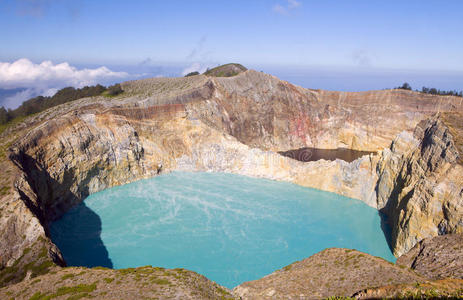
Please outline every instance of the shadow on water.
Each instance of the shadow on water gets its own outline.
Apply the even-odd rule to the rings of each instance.
[[[396,180],[393,188],[388,197],[386,204],[383,208],[379,209],[379,214],[381,218],[381,227],[385,236],[391,252],[394,252],[394,246],[397,233],[395,233],[391,224],[399,224],[398,214],[393,212],[398,212],[405,211],[407,203],[408,203],[414,192],[414,189],[412,189],[406,194],[399,199],[399,195],[401,195],[406,183],[406,179],[400,176]],[[378,182],[375,188],[376,195],[378,195],[378,191],[380,182]]]
[[[25,173],[25,178],[33,191],[37,195],[38,201],[32,201],[23,191],[19,190],[22,199],[32,212],[37,216],[54,243],[58,246],[68,266],[80,266],[91,267],[100,266],[112,268],[113,264],[109,257],[108,252],[101,238],[102,224],[100,217],[82,202],[71,209],[72,203],[77,203],[89,195],[87,184],[93,176],[97,176],[96,168],[91,170],[83,181],[82,186],[77,195],[70,191],[74,175],[72,171],[65,171],[62,182],[56,181],[36,159],[23,152],[10,157]],[[64,213],[56,222],[50,222],[56,215]],[[65,264],[55,256],[54,261],[61,265]]]
[[[390,226],[389,223],[387,215],[380,211],[378,211],[381,221],[381,228],[385,237],[386,241],[391,252],[393,253],[392,240],[392,231]]]
[[[101,238],[102,224],[100,217],[83,202],[73,208],[61,218],[54,222],[50,226],[50,233],[53,241],[60,249],[68,266],[77,266],[94,267],[99,266],[112,268],[113,264],[110,258],[107,250]]]

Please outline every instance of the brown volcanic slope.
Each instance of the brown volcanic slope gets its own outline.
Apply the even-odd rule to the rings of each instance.
[[[363,299],[392,298],[405,297],[430,298],[438,296],[463,297],[463,279],[453,276],[443,276],[439,270],[440,262],[437,263],[435,273],[429,272],[423,274],[417,269],[418,273],[404,265],[394,264],[384,260],[355,250],[335,248],[327,249],[301,261],[296,262],[258,280],[243,283],[233,290],[235,294],[245,300],[284,299],[321,299],[335,296],[346,297],[353,297]],[[433,257],[442,255],[446,257],[452,256],[453,248],[449,248],[451,243],[447,242]],[[449,235],[454,244],[462,245],[461,240]],[[433,239],[428,243],[439,244],[443,239],[438,237]],[[453,264],[453,267],[446,267],[460,273],[459,265]],[[453,258],[461,264],[462,258],[454,254]],[[404,260],[413,255],[412,250],[410,254],[404,255]],[[401,257],[399,261],[404,262]],[[442,263],[447,260],[443,258]]]
[[[397,264],[406,266],[412,268],[419,274],[428,278],[435,279],[442,279],[450,277],[463,279],[463,234],[450,234],[446,235],[425,239],[416,244],[409,252],[403,255],[397,260]]]
[[[234,289],[235,293],[245,299],[297,299],[306,297],[312,299],[326,298],[332,296],[343,296],[347,297],[367,287],[376,287],[385,285],[415,282],[420,283],[427,280],[415,274],[407,268],[402,269],[383,259],[354,250],[335,248],[331,248],[320,252],[310,257],[287,266],[282,269],[255,281],[245,282]]]
[[[183,269],[167,269],[147,266],[143,267],[118,270],[99,268],[88,269],[72,267],[56,270],[48,274],[31,279],[0,289],[0,299],[79,299],[83,298],[108,299],[206,299],[229,300],[236,299],[228,289],[224,288],[202,276],[194,272]]]
[[[336,148],[341,146],[359,150],[379,150],[389,146],[394,137],[403,130],[411,132],[420,121],[438,113],[450,116],[461,114],[463,107],[459,98],[432,96],[409,91],[393,90],[356,93],[332,92],[304,89],[259,72],[249,70],[229,78],[218,78],[201,75],[184,78],[158,78],[121,83],[125,93],[114,98],[98,97],[81,99],[52,108],[11,126],[0,135],[0,217],[0,285],[15,283],[25,278],[38,276],[53,268],[52,262],[63,264],[60,252],[48,237],[48,223],[60,216],[91,193],[116,185],[174,170],[192,170],[232,172],[256,176],[270,176],[274,179],[303,178],[318,178],[335,173],[333,186],[350,189],[352,185],[358,185],[353,174],[365,174],[359,180],[367,186],[376,179],[377,157],[366,157],[359,163],[346,164],[339,162],[306,165],[263,150],[283,151],[303,147]],[[389,166],[408,157],[392,148],[394,156],[383,164]],[[458,117],[449,118],[450,129],[460,133]],[[435,230],[435,223],[430,223],[427,229]],[[420,159],[418,151],[411,159]],[[455,218],[456,230],[461,227]],[[445,178],[445,171],[438,175]]]

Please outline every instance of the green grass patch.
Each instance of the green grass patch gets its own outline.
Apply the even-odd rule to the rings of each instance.
[[[129,268],[125,269],[122,269],[118,270],[118,273],[122,275],[126,275],[135,273],[135,268]]]
[[[32,295],[29,299],[30,300],[46,300],[53,299],[50,297],[52,297],[51,295],[43,294],[40,292],[36,292],[36,293]]]
[[[408,267],[404,265],[399,265],[398,264],[399,268],[404,269],[406,269]]]
[[[0,187],[0,195],[2,196],[7,195],[10,191],[10,187],[8,186],[2,186],[4,187]]]
[[[45,258],[46,257],[48,253],[48,249],[46,247],[42,247],[38,255],[38,259],[43,258]]]
[[[169,280],[165,279],[155,278],[157,279],[153,279],[152,282],[159,285],[166,285],[170,284]]]
[[[62,276],[61,279],[64,280],[69,279],[75,277],[75,275],[73,274],[66,274]]]
[[[0,134],[1,134],[7,129],[12,126],[16,125],[22,122],[29,117],[36,115],[36,113],[30,115],[21,117],[17,117],[7,123],[3,124],[0,125]]]
[[[7,274],[15,273],[19,270],[18,269],[16,266],[16,261],[14,265],[9,267],[5,267],[4,269],[0,271],[0,277],[5,276]]]
[[[293,265],[288,265],[284,267],[283,268],[284,271],[288,271],[291,270],[292,266]]]
[[[58,288],[57,292],[56,292],[51,296],[56,297],[57,297],[69,294],[89,293],[93,292],[96,288],[96,283],[94,283],[89,285],[85,284],[80,284],[76,286],[71,286],[73,287],[66,286]]]
[[[108,268],[100,266],[96,266],[96,267],[91,268],[94,270],[111,270]]]
[[[217,287],[217,289],[218,293],[225,296],[229,296],[230,295],[229,292],[228,292],[224,289],[221,287]]]
[[[35,265],[35,262],[31,262],[31,263],[25,265],[25,271],[26,273],[29,269],[30,270],[32,271],[31,278],[48,273],[50,267],[51,267],[55,264],[51,261],[48,260],[43,262],[38,265]]]
[[[114,281],[114,278],[108,278],[110,277],[106,278],[103,278],[104,281],[109,284],[110,283]]]
[[[177,268],[173,269],[173,270],[179,273],[187,273],[188,271],[186,269],[182,268]]]
[[[231,64],[227,64],[216,67],[212,69],[208,69],[204,74],[208,76],[221,77],[232,77],[237,75],[242,72],[247,70],[245,67],[239,64],[233,63],[229,63]]]
[[[80,293],[82,294],[78,294],[70,296],[67,298],[65,299],[68,300],[76,300],[84,298],[93,298],[87,293]]]

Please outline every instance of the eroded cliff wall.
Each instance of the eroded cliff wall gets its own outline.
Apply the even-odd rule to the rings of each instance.
[[[463,168],[458,162],[460,156],[448,127],[439,120],[433,118],[420,121],[413,134],[406,132],[399,135],[393,142],[390,148],[383,151],[382,157],[378,165],[378,176],[377,191],[378,209],[386,215],[392,230],[391,237],[391,242],[395,255],[399,256],[409,250],[419,241],[425,238],[448,233],[459,233],[463,231]]]
[[[456,97],[437,97],[411,91],[397,90],[390,90],[366,92],[334,92],[305,89],[260,72],[250,70],[240,75],[229,78],[213,78],[213,96],[206,101],[196,102],[187,105],[190,113],[210,126],[236,137],[239,141],[252,147],[280,151],[305,147],[311,147],[329,149],[344,147],[357,150],[376,151],[388,147],[396,135],[405,130],[412,131],[420,121],[438,112],[463,111],[462,102]]]
[[[62,264],[59,251],[47,237],[47,225],[90,194],[109,187],[175,170],[228,172],[291,182],[356,198],[384,212],[393,228],[392,243],[396,254],[402,253],[424,237],[461,230],[461,166],[455,163],[458,155],[452,145],[452,138],[439,121],[425,121],[411,134],[416,124],[438,112],[462,111],[461,106],[450,97],[431,97],[408,91],[382,91],[366,93],[340,93],[309,90],[294,86],[269,75],[249,70],[233,78],[210,78],[203,76],[172,79],[153,79],[123,83],[124,94],[112,99],[102,97],[83,99],[53,108],[29,119],[17,127],[17,138],[9,153],[10,161],[1,162],[13,171],[15,187],[13,192],[2,198],[2,214],[0,218],[1,266],[27,265],[18,263],[27,248],[37,248],[39,238],[44,241],[49,257]],[[339,160],[303,163],[280,155],[275,152],[305,146],[325,148],[347,147],[360,150],[378,150],[391,146],[388,150],[364,157],[350,163]],[[403,130],[402,134],[390,145],[390,141]]]

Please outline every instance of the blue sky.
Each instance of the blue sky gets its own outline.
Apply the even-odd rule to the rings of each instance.
[[[204,68],[230,62],[239,62],[247,66],[273,73],[304,77],[304,71],[315,76],[318,70],[327,76],[335,74],[330,81],[307,87],[336,89],[335,77],[345,73],[345,80],[353,77],[348,74],[392,74],[412,74],[404,78],[419,85],[425,83],[418,75],[438,78],[439,74],[452,77],[450,81],[444,80],[441,88],[463,90],[463,0],[390,0],[386,1],[368,0],[337,1],[287,0],[182,1],[176,0],[165,1],[145,0],[122,1],[112,0],[0,0],[0,26],[3,30],[0,35],[0,62],[9,63],[25,58],[36,64],[49,60],[54,64],[66,62],[76,69],[106,67],[112,71],[125,72],[130,76],[179,75],[188,68]],[[382,84],[353,84],[353,89],[369,89],[389,86],[387,80]]]

